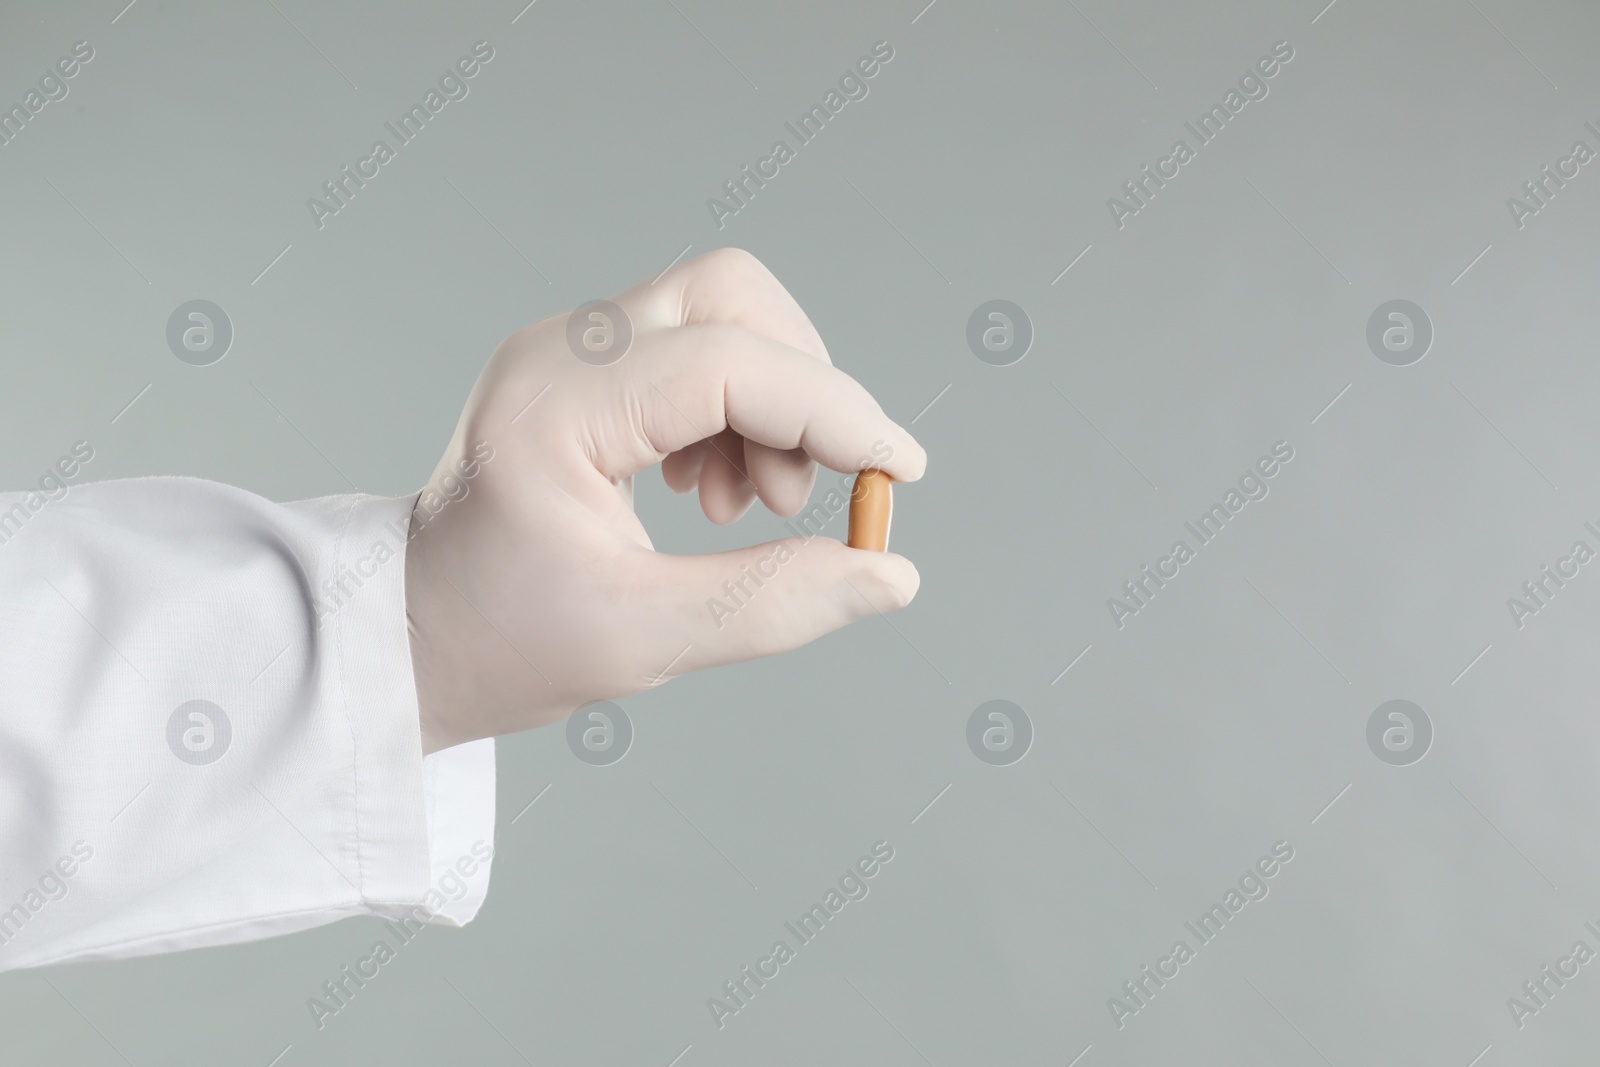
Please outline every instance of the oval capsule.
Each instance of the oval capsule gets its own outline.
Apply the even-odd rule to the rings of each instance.
[[[892,479],[884,471],[868,468],[858,474],[851,494],[847,541],[848,547],[885,552],[888,543],[892,513]]]

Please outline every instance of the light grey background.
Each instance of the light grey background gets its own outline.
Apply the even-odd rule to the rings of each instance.
[[[500,744],[498,853],[487,906],[467,930],[430,929],[320,1031],[305,1000],[370,947],[379,926],[355,921],[262,944],[0,977],[0,1059],[9,1064],[681,1064],[1580,1064],[1600,1037],[1600,964],[1589,965],[1519,1031],[1505,1003],[1600,920],[1596,703],[1600,566],[1589,566],[1519,630],[1505,602],[1600,519],[1593,317],[1600,165],[1589,165],[1519,230],[1505,201],[1600,122],[1600,9],[1576,2],[1049,3],[954,0],[782,5],[675,1],[316,5],[305,1],[0,5],[0,101],[10,104],[80,38],[97,56],[0,156],[1,485],[26,486],[80,437],[96,446],[92,478],[185,472],[285,500],[351,490],[398,495],[426,478],[483,359],[509,330],[654,274],[680,254],[736,243],[758,254],[808,309],[836,359],[928,446],[929,477],[898,493],[894,543],[924,576],[916,605],[776,659],[689,677],[627,701],[635,748],[613,767],[584,766],[551,728]],[[481,38],[496,55],[455,102],[320,231],[304,203]],[[720,1032],[705,1003],[880,838],[897,858]],[[1105,603],[1281,439],[1296,456],[1200,556],[1119,631]],[[881,39],[896,57],[721,231],[704,203]],[[1296,53],[1269,87],[1121,230],[1105,205],[1281,39]],[[1280,839],[1295,859],[1122,1030],[1106,1005]],[[764,511],[721,531],[648,476],[637,504],[660,549],[701,552],[778,535]],[[967,315],[993,297],[1020,303],[1037,330],[1032,352],[1014,367],[985,366],[965,346]],[[210,368],[181,364],[164,344],[168,313],[194,297],[222,305],[237,331],[230,355]],[[1021,763],[990,767],[965,747],[971,710],[1000,697],[1026,708],[1037,736]],[[1389,767],[1366,747],[1367,716],[1395,697],[1424,707],[1437,735],[1421,763]],[[1424,307],[1437,335],[1421,363],[1394,368],[1367,349],[1368,314],[1396,297]]]

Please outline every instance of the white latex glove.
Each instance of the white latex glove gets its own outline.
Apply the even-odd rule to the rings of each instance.
[[[757,499],[779,514],[794,515],[807,505],[819,463],[843,473],[877,466],[902,483],[923,476],[926,453],[854,380],[833,367],[818,333],[792,297],[753,256],[733,249],[707,253],[612,298],[631,321],[634,337],[623,358],[604,367],[579,359],[568,344],[568,314],[553,315],[510,336],[494,353],[473,390],[449,447],[415,510],[406,566],[406,598],[425,752],[564,719],[587,702],[624,696],[693,670],[790,650],[861,617],[906,606],[920,585],[915,567],[900,555],[854,550],[828,537],[786,539],[731,552],[688,557],[659,554],[632,508],[632,477],[657,462],[675,491],[698,489],[703,512],[715,523],[732,523]],[[719,616],[707,606],[748,573],[771,574],[758,588],[746,578],[738,613]]]

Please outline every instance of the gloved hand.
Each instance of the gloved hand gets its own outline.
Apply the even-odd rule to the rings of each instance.
[[[406,566],[406,600],[425,752],[561,720],[587,702],[624,696],[690,671],[792,649],[857,619],[906,606],[920,585],[915,567],[900,555],[851,549],[828,537],[791,538],[730,552],[693,556],[658,554],[632,507],[632,477],[660,462],[666,483],[681,493],[698,487],[702,510],[714,523],[731,523],[758,498],[779,515],[796,515],[808,502],[819,463],[841,472],[878,466],[899,481],[915,481],[924,473],[926,453],[855,381],[832,366],[820,336],[793,298],[753,256],[731,249],[707,253],[614,297],[635,334],[623,358],[604,367],[579,359],[568,341],[568,314],[553,315],[513,334],[493,354],[472,392],[449,447],[414,512]],[[713,597],[729,603],[724,583],[742,581],[738,611],[720,614],[707,607]]]

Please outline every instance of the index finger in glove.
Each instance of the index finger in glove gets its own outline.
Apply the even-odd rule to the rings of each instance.
[[[733,324],[704,324],[655,333],[619,377],[606,385],[614,394],[608,401],[637,421],[636,435],[612,434],[591,443],[595,458],[608,477],[622,477],[659,462],[664,456],[730,428],[752,441],[779,450],[800,449],[823,465],[844,473],[875,466],[901,482],[919,480],[926,466],[926,453],[910,434],[887,417],[871,395],[854,379],[808,354]]]

